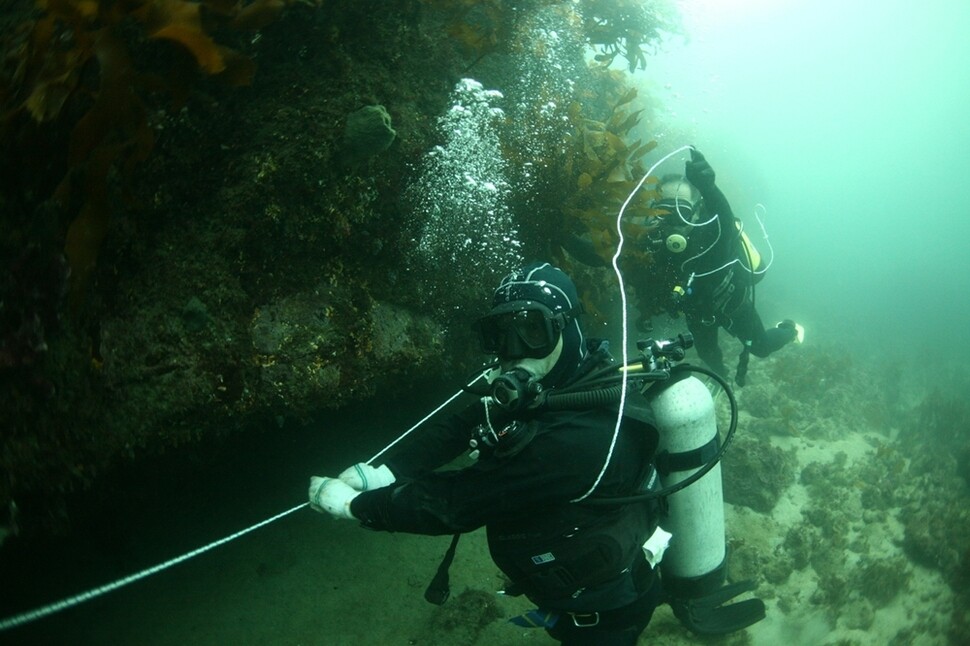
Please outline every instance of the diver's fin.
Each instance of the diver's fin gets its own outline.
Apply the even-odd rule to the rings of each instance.
[[[765,618],[767,609],[761,599],[749,599],[724,606],[723,604],[741,594],[753,590],[757,585],[752,581],[744,581],[723,587],[708,596],[692,599],[672,599],[670,604],[679,620],[689,629],[697,634],[718,635],[741,630]]]
[[[721,587],[716,591],[705,596],[690,600],[695,607],[706,608],[713,608],[721,605],[745,592],[751,591],[755,589],[757,584],[752,580],[746,580]]]

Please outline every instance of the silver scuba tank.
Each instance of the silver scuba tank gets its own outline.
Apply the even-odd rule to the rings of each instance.
[[[724,581],[725,559],[725,528],[721,468],[719,463],[695,483],[669,496],[667,517],[660,524],[673,535],[661,565],[665,590],[674,596],[684,598],[697,598],[720,588]],[[696,377],[690,376],[679,380],[650,397],[659,434],[658,459],[662,489],[673,486],[692,475],[709,462],[718,449],[717,430],[714,401],[707,387]]]

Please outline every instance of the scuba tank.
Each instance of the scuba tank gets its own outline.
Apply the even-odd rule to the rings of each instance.
[[[757,272],[757,276],[763,274],[761,254],[747,235],[740,227],[740,222],[737,222],[744,253],[743,259],[746,260],[747,268],[752,273]]]
[[[637,341],[641,356],[639,365],[630,364],[624,367],[650,407],[659,436],[656,463],[660,478],[660,488],[637,496],[586,501],[603,504],[627,503],[658,498],[664,498],[667,513],[660,523],[665,539],[669,536],[669,545],[663,551],[659,564],[666,600],[679,620],[690,630],[699,634],[719,635],[741,630],[763,619],[766,609],[763,600],[752,598],[736,601],[736,597],[757,587],[753,580],[724,585],[726,570],[726,536],[720,458],[730,443],[737,426],[737,403],[729,385],[716,373],[698,366],[674,365],[685,358],[685,350],[693,345],[693,337],[687,333],[674,339]],[[730,405],[731,419],[722,443],[719,439],[714,400],[706,385],[693,374],[708,376],[722,388]],[[643,547],[650,561],[652,536]]]
[[[728,385],[717,373],[698,367],[688,367],[688,371],[670,370],[670,379],[656,382],[642,390],[650,403],[659,435],[657,463],[661,483],[660,492],[665,494],[667,513],[661,525],[673,535],[659,567],[667,601],[680,621],[694,633],[717,635],[741,630],[763,619],[766,611],[764,602],[756,598],[734,601],[737,596],[756,589],[756,582],[751,580],[724,585],[726,572],[726,538],[720,458],[730,442],[737,424],[737,403]],[[713,397],[705,384],[689,373],[705,374],[718,383],[728,397],[731,409],[731,423],[722,445],[719,438]]]
[[[674,596],[690,598],[705,595],[721,587],[724,579],[725,561],[725,530],[721,467],[719,462],[692,485],[668,496],[668,513],[662,524],[674,536],[661,564],[665,589]],[[707,464],[718,449],[717,430],[713,399],[707,387],[697,377],[687,376],[669,385],[650,397],[651,404],[660,436],[658,466],[663,489],[678,484]]]

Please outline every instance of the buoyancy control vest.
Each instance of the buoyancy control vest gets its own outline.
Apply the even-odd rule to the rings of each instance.
[[[487,526],[489,550],[494,561],[511,581],[507,594],[523,593],[546,609],[568,610],[583,606],[589,599],[580,596],[631,572],[643,560],[641,546],[657,527],[660,515],[658,500],[606,507],[578,503],[564,503],[552,509],[538,511],[524,523],[512,521]],[[625,417],[622,432],[631,433],[638,452],[644,458],[638,481],[630,483],[631,494],[649,490],[660,485],[651,459],[657,445],[656,431],[645,422]],[[631,602],[633,598],[596,598],[596,605],[602,608]],[[605,594],[617,596],[608,589]],[[629,592],[632,588],[618,587]]]
[[[608,509],[598,508],[594,518],[578,504],[561,508],[549,516],[547,530],[519,534],[514,527],[488,529],[488,542],[492,558],[513,583],[506,592],[512,594],[523,593],[546,609],[572,609],[575,601],[584,590],[609,582],[631,568],[641,552],[641,545],[652,533],[657,524],[655,515],[646,512],[644,503]],[[631,600],[617,600],[616,606]]]

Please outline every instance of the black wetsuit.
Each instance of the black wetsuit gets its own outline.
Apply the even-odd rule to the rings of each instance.
[[[717,215],[717,219],[709,224],[690,228],[687,249],[679,254],[665,253],[665,262],[675,269],[685,283],[694,274],[689,290],[679,305],[685,313],[689,331],[693,334],[697,351],[702,360],[713,370],[726,377],[728,373],[718,341],[718,328],[723,328],[743,343],[752,355],[765,357],[792,341],[795,336],[794,328],[765,328],[755,308],[753,297],[753,287],[763,275],[750,271],[747,251],[730,205],[720,189],[714,186],[705,191],[702,217],[707,218]]]
[[[595,506],[569,502],[586,494],[598,477],[609,452],[616,419],[616,408],[533,412],[518,418],[520,444],[485,453],[471,466],[457,471],[433,472],[468,450],[471,430],[484,421],[484,408],[480,400],[422,432],[405,450],[386,463],[400,481],[391,486],[361,494],[352,502],[351,511],[367,528],[435,535],[469,532],[485,525],[492,558],[512,582],[511,591],[524,592],[540,609],[562,613],[558,624],[548,632],[565,643],[634,644],[659,600],[659,586],[640,549],[657,524],[656,513],[644,503],[620,506]],[[644,423],[624,420],[609,465],[595,491],[595,497],[632,495],[652,470],[650,462],[656,441],[655,431]],[[581,618],[594,615],[601,623],[595,628],[576,628],[571,612]],[[494,429],[510,420],[489,410]]]

